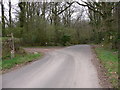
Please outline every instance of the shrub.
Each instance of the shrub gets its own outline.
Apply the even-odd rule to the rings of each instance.
[[[65,46],[68,41],[69,43],[70,39],[70,35],[65,35],[67,34],[63,35],[61,39],[63,47],[64,46]]]
[[[11,55],[12,45],[12,41],[11,43],[10,38],[5,37],[4,39],[3,37],[2,44],[2,59],[9,59]],[[14,39],[15,53],[18,54],[22,54],[26,52],[24,50],[20,48],[20,39],[16,38]]]

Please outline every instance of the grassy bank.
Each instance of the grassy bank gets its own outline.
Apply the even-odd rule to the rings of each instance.
[[[27,54],[25,55],[20,55],[22,56],[19,55],[12,59],[6,60],[1,61],[0,64],[2,70],[10,69],[16,66],[17,65],[22,64],[26,64],[24,63],[30,62],[39,58],[43,55],[39,54]]]
[[[109,81],[112,83],[113,87],[117,88],[118,86],[118,55],[117,51],[113,50],[111,50],[101,47],[96,47],[95,50],[99,59],[100,59],[102,64],[103,64],[107,71],[107,76],[109,77]]]

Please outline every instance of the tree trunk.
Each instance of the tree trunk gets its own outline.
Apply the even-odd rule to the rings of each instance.
[[[12,24],[11,15],[11,0],[9,0],[9,26],[11,29],[11,22]]]
[[[1,7],[2,19],[2,35],[5,36],[5,20],[4,11],[4,7],[3,0],[1,0]]]
[[[25,6],[26,2],[19,2],[18,7],[19,5],[20,11],[19,17],[20,25],[21,29],[22,27],[21,33],[21,37],[23,33],[23,29],[25,26],[26,17],[25,19],[26,16],[25,11]]]

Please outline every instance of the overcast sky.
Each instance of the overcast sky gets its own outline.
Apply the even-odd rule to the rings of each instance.
[[[19,0],[11,0],[12,4],[12,19],[15,19],[16,15],[16,10],[19,10],[18,5]],[[8,6],[9,0],[3,0],[4,5],[5,9],[5,15],[8,19],[9,18],[8,13],[9,7]],[[75,6],[79,9],[75,9],[78,11],[71,16],[74,18],[80,13],[80,8],[83,8],[81,6],[76,4]],[[85,12],[84,14],[86,19],[87,18],[88,18]],[[0,8],[0,18],[1,16],[1,6]],[[76,0],[78,1],[82,3],[81,0]],[[38,0],[36,1],[40,1],[42,0]],[[1,22],[1,17],[0,20]],[[32,0],[32,1],[33,1],[34,0]],[[56,1],[57,1],[58,0],[56,0]],[[60,1],[61,0],[59,0],[59,1]],[[68,1],[69,0],[67,0],[67,1]],[[70,0],[70,1],[71,1],[72,0]],[[84,0],[84,1],[85,1],[86,0]]]
[[[19,8],[18,8],[18,3],[20,0],[11,0],[12,3],[12,19],[14,19],[16,17],[16,13],[15,12],[16,12],[16,10],[19,10]],[[8,4],[9,0],[3,0],[4,6],[5,7],[5,15],[8,18],[9,16],[8,16],[8,10],[9,10]],[[53,1],[59,1],[60,2],[60,1],[79,1],[81,3],[82,3],[81,0],[53,0]],[[101,1],[104,1],[104,2],[107,1],[107,2],[117,2],[120,1],[120,0],[101,0]],[[72,16],[74,19],[80,13],[80,10],[78,10],[78,12],[74,13]],[[38,2],[39,1],[40,2],[40,1],[51,1],[51,0],[28,0],[28,1],[37,1]],[[88,18],[87,14],[84,12],[84,15],[86,19]],[[81,6],[76,4],[76,7],[81,8]],[[0,7],[0,17],[1,17],[1,7]],[[21,1],[27,1],[27,0],[21,0]],[[100,0],[95,0],[95,1],[100,1]],[[87,1],[87,0],[83,0],[83,1]],[[1,21],[1,18],[0,18],[0,21]],[[89,1],[89,0],[88,0]]]
[[[14,19],[16,17],[16,13],[15,12],[16,12],[16,10],[19,10],[19,8],[18,8],[18,3],[20,0],[11,0],[12,3],[12,19]],[[3,0],[4,6],[5,7],[5,16],[8,18],[10,17],[8,16],[8,10],[9,10],[8,4],[9,0]],[[101,0],[102,1],[106,2],[107,1],[107,2],[117,2],[120,1],[120,0]],[[79,1],[81,3],[82,3],[81,0],[53,0],[53,1]],[[78,10],[79,11],[73,14],[72,17],[75,18],[80,13],[80,10]],[[28,0],[28,1],[37,1],[38,2],[39,1],[40,2],[40,1],[51,1],[51,0]],[[84,12],[84,15],[87,20],[88,18],[87,14]],[[81,8],[81,6],[76,4],[76,7]],[[0,6],[0,17],[1,17],[1,6]],[[27,1],[27,0],[21,0],[21,1]],[[100,1],[100,0],[95,0],[95,1]],[[83,1],[87,1],[87,0],[83,0]],[[1,18],[0,18],[0,21],[1,21]],[[89,0],[88,1],[89,1]]]
[[[18,9],[17,5],[19,0],[11,0],[12,8],[12,18],[15,18],[14,12],[15,14],[17,7]],[[9,7],[8,6],[9,0],[3,0],[3,2],[5,10],[5,15],[8,19],[8,15]],[[0,8],[0,17],[1,17],[1,6]],[[0,19],[1,19],[1,18],[0,18]]]

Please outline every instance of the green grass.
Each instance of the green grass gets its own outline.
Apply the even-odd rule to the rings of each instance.
[[[114,50],[104,49],[106,48],[100,47],[96,47],[95,50],[99,59],[100,59],[102,64],[103,64],[107,71],[107,76],[108,76],[111,83],[112,83],[113,87],[117,88],[118,86],[118,52]]]
[[[12,59],[8,60],[4,60],[0,62],[0,66],[3,67],[0,69],[4,70],[12,68],[17,65],[22,64],[29,62],[30,62],[41,57],[43,55],[39,54],[27,54],[23,56],[21,56],[19,55]]]
[[[6,40],[10,38],[8,37],[0,37],[0,41],[5,41]]]
[[[0,37],[0,41],[4,41],[10,39],[12,37]],[[16,41],[19,41],[21,39],[17,38],[14,37],[15,42]]]

